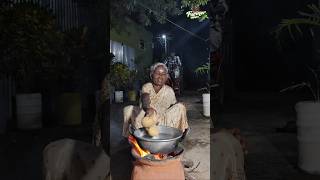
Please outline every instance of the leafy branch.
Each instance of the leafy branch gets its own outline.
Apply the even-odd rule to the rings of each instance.
[[[277,27],[275,31],[272,33],[276,33],[275,34],[278,39],[280,35],[284,30],[287,30],[289,32],[290,36],[293,40],[295,39],[293,34],[293,30],[295,30],[301,35],[303,34],[301,28],[303,25],[309,26],[309,30],[311,35],[314,36],[314,33],[312,29],[314,27],[320,27],[320,5],[317,5],[319,6],[312,4],[306,6],[311,11],[310,13],[304,12],[298,12],[301,17],[299,18],[283,19]]]
[[[217,84],[210,85],[210,83],[206,83],[206,86],[197,90],[197,91],[202,92],[210,93],[211,88],[219,87],[221,85]]]
[[[209,0],[183,0],[181,1],[182,7],[192,7],[190,8],[202,6],[207,4]]]
[[[312,73],[316,83],[315,82],[316,86],[317,87],[313,88],[310,82],[304,82],[290,86],[281,90],[280,91],[280,92],[284,92],[290,90],[299,89],[297,88],[307,87],[310,91],[311,92],[313,97],[315,101],[320,102],[320,86],[319,86],[320,84],[317,73],[316,74],[315,70],[309,67],[308,68],[311,72]]]
[[[198,74],[209,74],[210,72],[210,67],[209,63],[205,63],[207,64],[204,64],[195,69],[195,73]]]

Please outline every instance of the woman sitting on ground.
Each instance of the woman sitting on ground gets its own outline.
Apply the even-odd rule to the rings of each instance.
[[[122,135],[127,138],[129,134],[129,124],[132,124],[134,128],[138,129],[142,127],[141,120],[146,116],[151,116],[155,115],[157,121],[159,125],[167,126],[177,128],[184,132],[188,128],[188,124],[187,119],[186,110],[185,106],[181,103],[177,102],[175,94],[172,88],[166,84],[169,76],[168,69],[165,64],[161,63],[155,63],[152,67],[151,65],[150,74],[151,82],[144,84],[142,88],[142,92],[141,103],[140,107],[129,105],[124,108],[124,117],[123,130]]]

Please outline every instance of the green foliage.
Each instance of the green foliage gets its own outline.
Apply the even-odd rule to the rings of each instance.
[[[196,74],[204,74],[208,75],[210,72],[210,67],[209,63],[205,63],[207,64],[204,64],[196,68],[195,71]]]
[[[181,1],[182,7],[189,8],[191,9],[191,11],[187,11],[186,14],[188,18],[192,19],[196,19],[200,21],[200,22],[209,18],[207,13],[208,12],[199,10],[201,6],[205,6],[208,2],[210,0],[183,0]]]
[[[310,67],[308,67],[309,71],[312,73],[313,77],[314,84],[312,87],[312,83],[310,81],[308,82],[304,82],[296,84],[293,85],[283,89],[279,92],[284,92],[290,90],[298,89],[303,87],[307,87],[310,91],[311,92],[315,102],[320,102],[320,81],[318,77],[318,75],[316,71]]]
[[[215,84],[211,85],[210,83],[206,83],[206,85],[202,88],[198,89],[197,91],[204,93],[210,93],[211,88],[219,87],[219,84]]]
[[[193,19],[198,19],[200,22],[209,18],[207,12],[205,11],[194,11],[196,12],[192,11],[187,11],[186,14],[188,18]]]
[[[303,30],[308,29],[313,38],[314,35],[313,28],[319,28],[320,26],[320,3],[317,5],[311,4],[307,5],[307,7],[310,12],[299,12],[300,18],[283,19],[277,27],[275,31],[272,33],[274,33],[276,38],[280,41],[280,36],[283,31],[287,30],[290,36],[294,41],[295,39],[294,31],[299,33],[299,35],[303,35]],[[307,87],[310,91],[312,94],[315,101],[319,102],[320,100],[320,84],[317,72],[313,69],[310,67],[308,67],[314,78],[313,77],[315,86],[310,85],[313,83],[309,82],[303,82],[286,88],[280,91],[281,92],[298,88]]]
[[[72,30],[64,33],[65,34],[64,42],[65,40],[64,46],[65,48],[64,61],[60,61],[57,65],[55,70],[59,70],[59,78],[73,80],[75,77],[75,72],[80,66],[82,64],[87,62],[89,54],[87,46],[87,38],[86,38],[88,28],[87,27],[83,27],[81,28]]]
[[[209,62],[200,66],[195,69],[195,73],[198,75],[204,75],[208,76],[210,73],[210,64]],[[213,85],[211,85],[209,80],[208,80],[204,87],[197,90],[200,92],[210,93],[210,90],[212,87],[216,87]]]
[[[131,73],[127,65],[117,62],[115,63],[113,63],[110,68],[110,83],[114,86],[116,90],[124,90],[127,86],[129,82],[130,78],[130,73]]]
[[[281,32],[287,30],[290,35],[291,39],[295,39],[294,33],[295,31],[299,33],[301,35],[303,34],[302,27],[303,26],[307,26],[312,36],[314,35],[312,28],[319,28],[320,26],[320,3],[318,6],[313,4],[311,4],[306,7],[311,11],[310,13],[304,12],[299,12],[300,18],[283,19],[277,27],[275,31],[272,33],[275,33],[275,36],[279,39]]]
[[[123,22],[124,17],[129,16],[137,20],[141,23],[145,25],[150,25],[152,20],[153,19],[160,23],[165,23],[167,17],[170,16],[181,15],[181,10],[177,6],[177,2],[173,0],[118,0],[110,0],[110,14],[111,26],[115,26],[119,25],[119,23]]]
[[[203,6],[207,4],[209,0],[183,0],[181,1],[182,7],[190,7],[190,8]]]
[[[18,85],[23,91],[31,91],[33,90],[26,88],[34,85],[32,85],[36,76],[43,71],[43,67],[54,65],[61,60],[64,54],[64,35],[56,29],[54,17],[45,9],[31,3],[21,3],[11,6],[4,6],[0,7],[0,57],[0,70],[1,74],[11,75],[15,77]]]

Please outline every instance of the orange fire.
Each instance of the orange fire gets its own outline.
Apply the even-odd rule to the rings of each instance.
[[[143,150],[142,147],[141,149],[136,139],[131,135],[129,135],[128,139],[131,144],[132,144],[135,151],[139,153],[140,156],[143,157],[151,153],[147,150]]]
[[[135,151],[142,157],[146,156],[147,155],[151,154],[150,151],[142,149],[139,145],[136,139],[131,135],[129,135],[128,139],[129,141],[132,145]],[[166,158],[167,156],[165,154],[157,153],[158,154],[153,154],[154,158],[158,160],[162,160]]]

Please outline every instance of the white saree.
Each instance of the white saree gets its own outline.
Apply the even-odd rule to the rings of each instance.
[[[174,92],[172,88],[166,85],[163,86],[157,94],[153,87],[152,83],[146,83],[142,88],[142,93],[149,93],[151,103],[150,106],[156,110],[156,118],[160,125],[162,125],[177,128],[183,131],[188,128],[188,124],[187,120],[186,109],[184,105],[180,103],[177,103],[176,97]],[[124,114],[123,130],[122,134],[125,138],[130,134],[128,129],[130,122],[134,128],[141,128],[142,126],[141,121],[145,115],[145,111],[140,107],[130,105],[125,107],[123,112]]]

